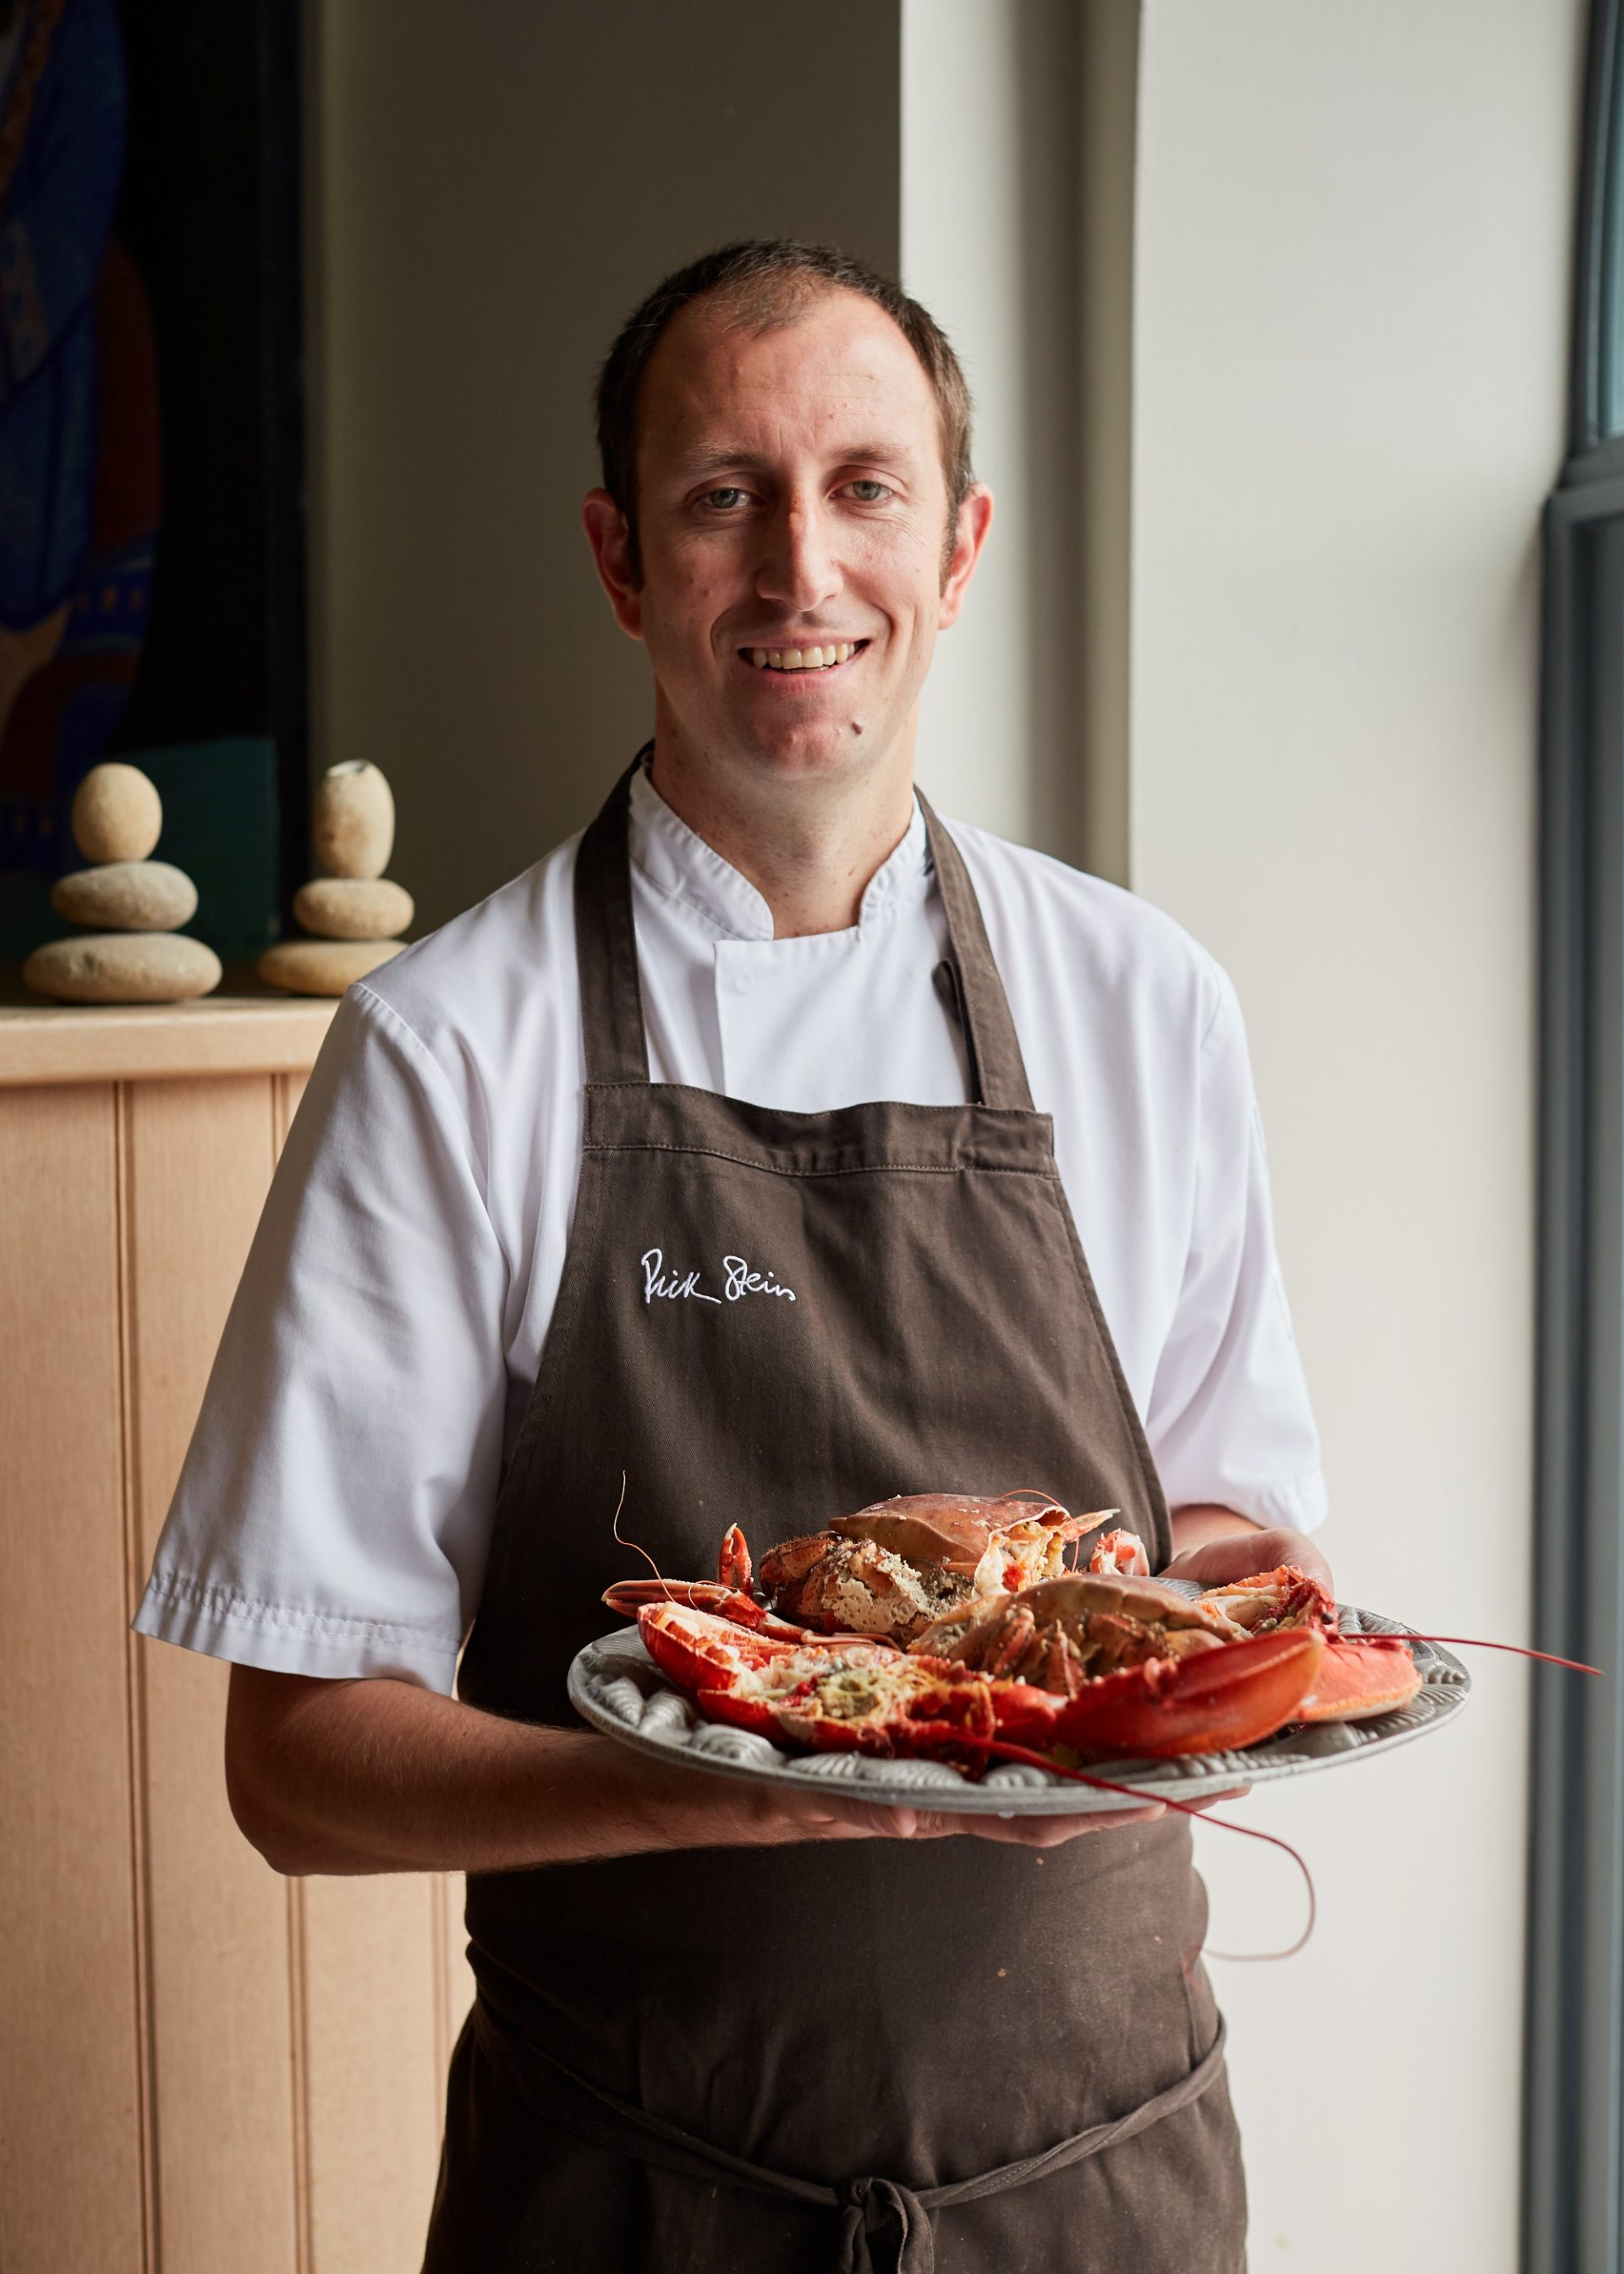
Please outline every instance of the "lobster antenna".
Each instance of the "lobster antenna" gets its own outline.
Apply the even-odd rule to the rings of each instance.
[[[1210,1816],[1203,1810],[1173,1799],[1156,1796],[1153,1803],[1222,1829],[1265,1842],[1283,1851],[1297,1864],[1303,1876],[1308,1896],[1308,1916],[1299,1937],[1286,1949],[1259,1953],[1229,1953],[1209,1949],[1205,1955],[1236,1962],[1270,1962],[1292,1957],[1304,1947],[1314,1930],[1317,1918],[1317,1897],[1312,1875],[1304,1858],[1292,1845],[1278,1836],[1222,1818]],[[1147,1796],[1140,1789],[1078,1770],[1064,1767],[1036,1751],[1000,1740],[969,1740],[999,1757],[1019,1761],[1124,1797],[1141,1805],[1147,1804]]]
[[[680,1599],[673,1593],[672,1585],[664,1576],[652,1555],[638,1543],[624,1535],[620,1529],[620,1519],[624,1505],[628,1486],[627,1473],[623,1469],[620,1495],[612,1522],[612,1535],[618,1544],[629,1548],[641,1556],[648,1563],[656,1581],[665,1593],[668,1600],[675,1602]]]
[[[1499,1650],[1571,1670],[1598,1676],[1605,1671],[1598,1667],[1515,1644],[1470,1638],[1411,1632],[1406,1629],[1402,1635],[1380,1635],[1342,1634],[1329,1638],[1331,1642],[1355,1645],[1393,1641],[1406,1644],[1414,1640],[1463,1647]]]

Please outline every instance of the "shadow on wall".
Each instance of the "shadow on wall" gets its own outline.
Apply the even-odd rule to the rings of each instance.
[[[820,53],[845,57],[838,98],[808,102],[804,75],[718,69],[718,58],[760,57],[761,15],[743,0],[708,0],[677,11],[643,0],[612,10],[496,10],[470,39],[422,0],[357,0],[320,14],[312,209],[316,763],[369,757],[390,774],[400,809],[399,872],[411,880],[424,930],[482,897],[584,822],[647,731],[651,712],[643,658],[612,624],[578,523],[580,497],[598,479],[590,403],[597,367],[618,324],[658,276],[708,246],[741,235],[790,234],[833,239],[894,270],[898,256],[898,51],[896,8],[837,0],[819,16]]]

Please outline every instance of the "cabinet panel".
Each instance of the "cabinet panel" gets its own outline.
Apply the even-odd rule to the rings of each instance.
[[[146,1645],[146,1809],[162,2274],[297,2274],[298,2263],[289,1889],[243,1840],[229,1813],[222,1765],[227,1667],[192,1653]],[[270,1177],[274,1137],[271,1077],[139,1084],[128,1089],[125,1251],[133,1482],[141,1556],[149,1563]]]
[[[122,1481],[115,1092],[109,1084],[0,1093],[0,1440],[4,1465],[0,1505],[0,1720],[4,1722],[4,1936],[0,1941],[0,2008],[4,2014],[5,2059],[0,2062],[0,2265],[64,2274],[101,2274],[144,2265],[142,2080],[131,1793],[125,1518]]]
[[[419,1875],[375,1879],[313,1879],[304,1882],[304,2048],[310,2233],[313,2274],[400,2274],[421,2258],[436,2178],[442,2087],[437,2052],[435,1908],[440,1882]]]
[[[34,2274],[377,2274],[417,2263],[434,2184],[446,2057],[469,1999],[458,1877],[282,1882],[262,1864],[231,1822],[223,1782],[224,1665],[128,1636],[127,1622],[143,1584],[270,1177],[306,1079],[284,1063],[246,1071],[261,1045],[247,1035],[237,1071],[198,1077],[177,1059],[124,1082],[71,1081],[68,1065],[0,1064],[0,1709],[4,1728],[0,1989],[7,2059],[0,2065],[0,2265]],[[28,1012],[19,1032],[28,1044],[64,1013]],[[63,1026],[76,1065],[94,1039]]]

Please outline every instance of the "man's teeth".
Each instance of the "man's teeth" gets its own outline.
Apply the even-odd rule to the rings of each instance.
[[[858,643],[842,643],[833,645],[802,649],[771,650],[754,648],[748,651],[755,666],[787,671],[815,670],[846,662],[855,652]]]

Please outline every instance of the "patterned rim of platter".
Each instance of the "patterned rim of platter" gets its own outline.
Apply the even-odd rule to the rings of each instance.
[[[568,1691],[578,1713],[593,1727],[658,1759],[748,1781],[797,1788],[837,1787],[853,1800],[972,1814],[1017,1816],[1098,1811],[1124,1806],[1123,1797],[1020,1763],[996,1764],[976,1780],[943,1761],[885,1759],[847,1752],[794,1753],[752,1732],[705,1720],[650,1660],[634,1627],[627,1628],[584,1647],[571,1665]],[[1439,1645],[1417,1640],[1412,1646],[1424,1685],[1408,1707],[1365,1721],[1291,1727],[1244,1750],[1169,1759],[1127,1758],[1089,1765],[1098,1773],[1145,1796],[1191,1802],[1244,1783],[1260,1784],[1380,1754],[1445,1726],[1463,1708],[1471,1680],[1462,1661]],[[1343,1633],[1408,1635],[1409,1628],[1377,1614],[1342,1605],[1338,1614]]]

